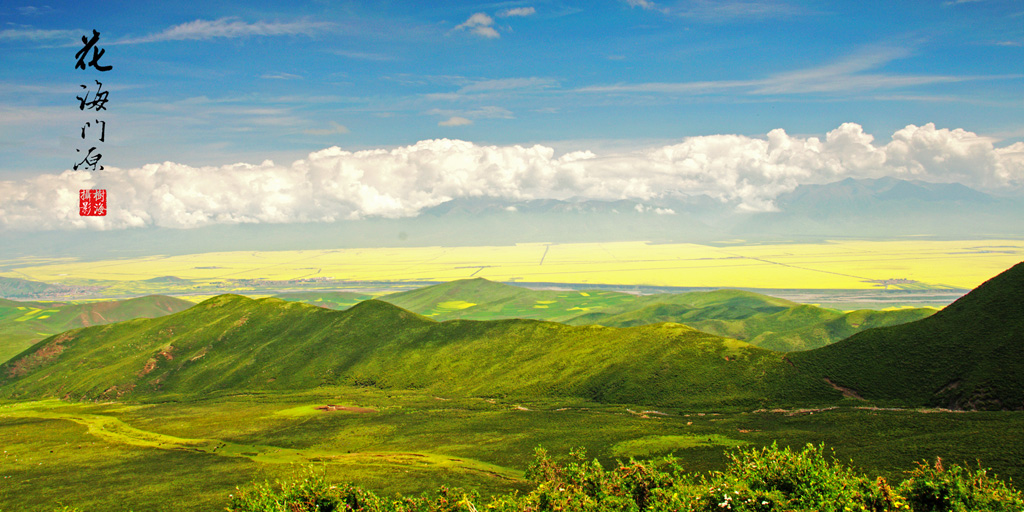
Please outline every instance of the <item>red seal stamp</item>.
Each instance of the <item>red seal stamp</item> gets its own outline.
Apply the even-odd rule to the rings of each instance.
[[[105,216],[107,212],[107,199],[106,190],[100,189],[91,189],[87,190],[80,190],[80,216]]]

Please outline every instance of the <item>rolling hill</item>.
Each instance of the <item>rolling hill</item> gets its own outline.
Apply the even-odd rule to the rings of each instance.
[[[682,323],[705,332],[746,341],[756,346],[785,352],[822,347],[869,328],[900,324],[928,317],[936,311],[926,308],[913,308],[894,310],[859,310],[846,312],[810,305],[805,305],[750,292],[737,290],[719,290],[711,292],[697,292],[675,295],[657,295],[638,298],[634,303],[589,313],[570,319],[567,323],[578,325],[590,323],[608,326],[624,327],[668,321]]]
[[[0,396],[8,398],[48,397],[95,399],[198,396],[216,392],[247,392],[306,389],[324,385],[372,386],[387,389],[424,389],[437,394],[522,397],[570,396],[611,403],[645,404],[654,406],[757,407],[780,403],[835,402],[841,395],[819,380],[800,375],[779,353],[701,332],[679,324],[661,324],[620,329],[597,326],[574,326],[530,320],[464,321],[437,322],[381,301],[369,300],[344,311],[332,311],[299,303],[221,295],[180,313],[160,318],[79,329],[48,338],[0,366]]]
[[[601,325],[611,327],[630,327],[665,322],[682,323],[699,330],[725,337],[739,339],[760,347],[781,351],[805,350],[824,346],[869,328],[898,324],[924,318],[934,313],[932,309],[920,308],[885,311],[862,310],[846,312],[802,304],[743,290],[724,290],[638,296],[610,291],[558,291],[536,290],[476,278],[449,282],[384,296],[379,299],[438,320],[461,318],[483,320],[506,318],[530,318],[561,322],[573,325]]]
[[[370,294],[351,292],[310,291],[312,292],[295,292],[279,293],[273,297],[287,301],[302,302],[310,305],[332,309],[345,309],[353,306],[365,300],[373,298]]]
[[[27,348],[33,343],[50,335],[76,328],[122,321],[138,318],[152,318],[186,310],[194,303],[168,296],[154,295],[118,301],[109,301],[75,304],[12,301],[0,298],[0,361],[6,360]]]
[[[923,406],[937,406],[958,409],[1024,409],[1024,263],[1020,263],[990,280],[929,318],[901,325],[863,331],[838,343],[815,350],[790,354],[790,358],[799,370],[846,388],[868,399]]]

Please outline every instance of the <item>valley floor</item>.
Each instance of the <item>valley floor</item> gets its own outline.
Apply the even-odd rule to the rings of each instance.
[[[1024,447],[1018,442],[1024,419],[1020,412],[964,412],[880,409],[850,406],[825,409],[743,411],[694,411],[556,400],[520,402],[497,398],[459,398],[362,388],[339,387],[291,394],[246,394],[178,402],[167,396],[158,403],[72,403],[56,401],[14,402],[0,406],[0,443],[5,449],[0,463],[0,510],[49,510],[65,504],[89,511],[223,510],[229,495],[251,481],[289,477],[308,464],[324,470],[331,481],[350,481],[383,495],[432,491],[443,485],[477,489],[486,494],[526,488],[522,473],[538,445],[557,455],[579,446],[607,465],[618,459],[641,458],[673,453],[692,471],[721,470],[729,447],[822,443],[834,448],[836,457],[873,476],[899,480],[914,462],[933,458],[993,468],[1000,477],[1020,481],[1024,476]]]

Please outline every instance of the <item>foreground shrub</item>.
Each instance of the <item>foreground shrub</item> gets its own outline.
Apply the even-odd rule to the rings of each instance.
[[[736,508],[735,500],[719,500],[722,509],[743,510],[770,510],[785,509],[812,510],[824,512],[841,512],[855,510],[888,511],[903,508],[905,504],[894,494],[883,478],[874,481],[837,462],[831,450],[827,454],[824,445],[816,446],[809,444],[799,451],[778,447],[774,444],[768,447],[746,451],[740,450],[729,455],[729,467],[726,472],[717,474],[717,487],[732,488],[734,494],[746,496],[742,508]]]
[[[910,477],[901,484],[899,489],[906,497],[914,511],[950,511],[961,512],[985,510],[995,512],[1024,510],[1024,500],[1020,492],[1013,490],[1004,483],[990,476],[987,469],[973,470],[956,465],[951,466],[948,470],[944,468],[941,459],[936,459],[934,467],[922,462],[910,473]]]
[[[479,495],[442,487],[436,494],[385,499],[353,485],[331,486],[323,475],[310,470],[299,478],[284,482],[256,484],[231,497],[228,512],[332,512],[336,511],[393,512],[627,512],[739,511],[752,512],[787,511],[795,512],[900,511],[927,512],[937,511],[962,512],[971,511],[1024,512],[1022,494],[980,469],[974,471],[955,465],[946,470],[939,460],[934,467],[923,464],[910,473],[910,478],[894,489],[882,477],[873,481],[836,461],[823,445],[808,445],[799,451],[773,446],[730,453],[727,470],[702,476],[688,473],[672,457],[640,462],[632,459],[609,470],[580,450],[572,451],[566,461],[555,461],[539,448],[525,475],[535,487],[525,494],[515,492],[483,500]]]
[[[233,512],[329,512],[366,509],[371,510],[383,510],[379,507],[378,498],[372,493],[352,485],[335,486],[328,483],[325,475],[307,467],[304,475],[288,481],[278,481],[274,483],[253,484],[251,489],[241,490],[231,496],[227,510]]]

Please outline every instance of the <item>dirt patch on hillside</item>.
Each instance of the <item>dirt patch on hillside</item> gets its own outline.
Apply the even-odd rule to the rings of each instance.
[[[314,407],[315,409],[327,412],[342,411],[360,414],[377,412],[376,410],[368,408],[328,404],[328,405]]]
[[[143,368],[140,372],[136,373],[138,377],[142,377],[150,373],[156,368],[157,364],[157,359],[153,358],[148,359]]]
[[[25,375],[35,368],[43,365],[57,358],[64,350],[63,344],[74,339],[70,334],[64,333],[51,341],[33,353],[14,362],[8,370],[8,378],[19,377]]]
[[[828,377],[824,378],[825,382],[834,388],[842,393],[844,397],[857,399],[858,400],[865,401],[865,399],[858,394],[855,390],[835,384]]]

